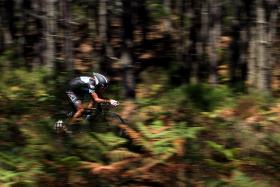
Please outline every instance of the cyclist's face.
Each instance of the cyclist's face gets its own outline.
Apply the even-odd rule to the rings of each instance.
[[[99,90],[99,92],[103,93],[105,91],[107,87],[101,87],[97,90]]]

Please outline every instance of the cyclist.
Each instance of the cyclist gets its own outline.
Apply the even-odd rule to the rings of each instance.
[[[114,106],[116,106],[119,104],[118,101],[111,99],[104,99],[102,95],[106,88],[108,87],[109,83],[108,79],[103,75],[98,73],[94,72],[92,76],[83,76],[77,77],[73,79],[69,82],[69,88],[67,92],[66,93],[75,109],[76,110],[69,122],[69,125],[73,124],[82,114],[84,111],[84,109],[82,101],[83,101],[85,96],[89,95],[91,99],[91,101],[88,106],[88,108],[92,108],[95,103],[109,103]]]

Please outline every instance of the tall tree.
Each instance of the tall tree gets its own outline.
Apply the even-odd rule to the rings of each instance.
[[[247,62],[249,58],[248,54],[250,27],[250,16],[251,14],[250,9],[252,6],[252,2],[246,1],[242,1],[238,0],[233,2],[233,18],[232,29],[231,35],[233,40],[231,44],[230,73],[230,77],[231,83],[235,83],[240,80],[245,81],[247,77]]]
[[[56,5],[56,0],[49,0],[45,2],[45,10],[47,17],[45,25],[45,32],[46,44],[46,48],[47,48],[45,57],[46,59],[46,65],[47,69],[51,72],[56,67],[54,66],[56,54],[55,44],[55,40],[54,36],[56,31],[56,10],[55,3]]]
[[[196,76],[197,74],[197,66],[195,56],[196,58],[197,35],[198,27],[198,23],[197,14],[196,16],[197,11],[195,11],[198,7],[198,3],[194,1],[187,1],[186,3],[186,7],[187,11],[186,16],[188,19],[189,26],[186,28],[188,36],[187,43],[185,58],[184,60],[186,65],[185,66],[186,79],[188,83],[191,77],[193,82],[197,82]]]
[[[186,13],[191,11],[186,11],[187,7],[188,8],[190,7],[186,5],[186,0],[182,0],[180,5],[177,5],[181,8],[178,10],[177,10],[180,17],[179,24],[179,35],[178,54],[178,59],[180,63],[179,65],[180,67],[183,71],[182,73],[184,77],[188,82],[189,78],[189,69],[186,68],[189,67],[189,64],[186,58],[187,54],[188,56],[187,46],[188,42],[188,38],[187,37],[189,33],[186,31],[190,30],[185,28],[187,28],[186,22],[186,18],[190,19],[190,15],[189,15]]]
[[[110,44],[110,38],[109,40],[110,34],[110,28],[109,13],[110,9],[109,8],[109,4],[108,0],[100,0],[99,3],[99,39],[101,44],[101,48],[100,68],[101,71],[107,70],[111,67],[109,67],[109,62],[108,57],[110,57],[114,56],[113,53],[113,49],[111,45]]]
[[[43,11],[43,5],[42,1],[34,1],[32,4],[32,10],[39,16],[35,16],[34,19],[34,23],[35,27],[34,30],[35,30],[33,35],[34,39],[33,50],[34,51],[33,54],[34,56],[32,62],[32,67],[35,68],[45,63],[44,59],[44,55],[45,43],[43,40],[43,19],[41,15],[42,15]]]
[[[218,83],[217,70],[217,64],[218,60],[217,53],[217,46],[219,38],[221,35],[221,29],[220,8],[220,4],[219,0],[209,0],[210,21],[209,28],[209,55],[210,69],[209,82],[214,85]]]
[[[92,40],[93,48],[95,48],[95,49],[99,47],[98,44],[98,42],[96,42],[96,38],[97,38],[99,32],[98,30],[99,26],[98,22],[98,2],[100,1],[89,1],[87,4],[87,11],[88,23],[89,35],[91,42]],[[96,70],[94,71],[99,71],[100,68],[99,65],[100,60],[98,52],[94,51],[93,50],[91,57],[94,62],[93,67]]]
[[[171,9],[171,0],[163,0],[163,5],[165,14],[163,25],[164,23],[163,27],[164,25],[164,30],[166,34],[170,34],[171,33],[173,29],[172,30],[171,14],[172,14]]]
[[[201,16],[200,20],[201,24],[200,29],[198,32],[198,42],[197,49],[199,60],[200,63],[204,65],[207,64],[208,56],[208,50],[209,30],[209,25],[210,19],[208,4],[208,0],[202,0],[201,3],[200,8],[201,6]]]
[[[270,73],[271,69],[270,62],[268,61],[267,44],[267,38],[266,31],[267,23],[265,19],[265,10],[263,6],[263,1],[261,0],[257,0],[256,8],[257,24],[257,63],[259,68],[257,88],[261,90],[268,92],[270,91]]]
[[[255,14],[255,7],[253,4],[250,9],[251,14],[249,23],[248,27],[249,31],[248,53],[249,53],[248,56],[247,62],[248,66],[248,80],[249,86],[253,87],[257,87],[257,77],[258,71],[257,62],[256,57],[257,59],[257,49],[256,51],[257,43],[256,27]]]
[[[268,83],[267,81],[268,87],[267,85],[268,89],[271,89],[272,77],[273,72],[272,71],[273,65],[275,65],[276,61],[274,50],[275,41],[277,30],[277,23],[280,5],[279,1],[275,0],[267,0],[265,1],[266,5],[266,15],[268,23],[266,31],[267,31],[267,40],[268,42],[267,47],[268,57],[267,61],[268,65],[267,74]]]
[[[17,2],[16,2],[13,0],[5,0],[4,5],[5,9],[6,9],[5,13],[5,17],[6,17],[9,30],[9,32],[13,40],[14,43],[17,37],[16,35],[17,33],[16,20],[15,13],[15,6]]]
[[[122,49],[120,62],[121,62],[123,69],[123,76],[124,92],[124,96],[128,99],[134,99],[135,97],[135,84],[134,69],[133,52],[132,54],[133,46],[133,31],[132,14],[132,10],[131,1],[129,0],[122,0],[123,11],[122,16],[122,25],[123,30],[122,35]]]
[[[0,54],[4,51],[5,47],[4,34],[4,15],[3,0],[0,0]]]
[[[149,17],[147,7],[147,1],[145,0],[137,0],[138,6],[139,23],[141,25],[142,37],[142,43],[145,44],[147,40],[147,36],[149,24]]]
[[[73,43],[71,23],[71,17],[70,6],[70,2],[67,0],[60,0],[59,2],[60,7],[62,22],[64,38],[63,47],[64,56],[64,60],[66,64],[66,67],[69,72],[73,71]]]
[[[23,49],[23,53],[25,64],[25,66],[29,69],[31,69],[32,68],[34,64],[32,63],[33,61],[34,53],[33,46],[35,42],[35,40],[34,33],[36,32],[36,28],[34,26],[34,19],[30,14],[30,13],[32,10],[32,4],[30,0],[23,0],[22,3],[22,7],[23,13],[22,17],[23,27]]]

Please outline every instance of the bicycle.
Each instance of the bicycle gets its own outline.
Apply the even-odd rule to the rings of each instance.
[[[64,124],[65,121],[66,123],[67,124],[74,114],[74,111],[67,112],[64,122],[60,119],[55,122],[54,128],[57,133],[61,133],[64,132],[69,133],[73,133],[82,132],[83,130],[90,131],[112,131],[121,135],[123,134],[122,130],[119,127],[119,125],[124,124],[126,124],[122,117],[116,113],[109,110],[112,108],[111,104],[107,103],[100,103],[102,104],[98,104],[95,108],[89,109],[85,109],[81,117],[80,116],[81,121],[71,125],[70,126]]]

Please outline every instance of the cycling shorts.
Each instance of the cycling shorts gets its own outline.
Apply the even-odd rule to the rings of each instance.
[[[67,91],[66,93],[68,97],[69,98],[72,105],[76,108],[82,103],[83,97],[83,96],[76,94],[72,91]]]

